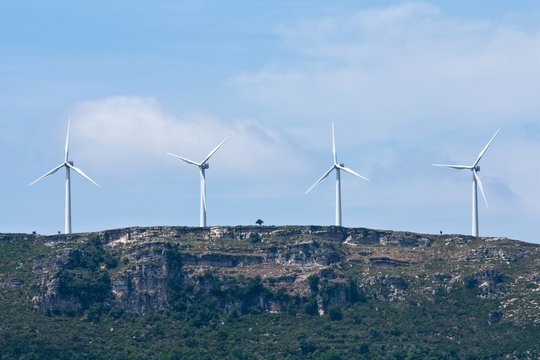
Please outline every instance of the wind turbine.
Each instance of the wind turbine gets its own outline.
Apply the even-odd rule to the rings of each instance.
[[[88,180],[97,186],[100,187],[98,184],[89,177],[80,169],[74,166],[73,162],[69,160],[69,150],[70,128],[71,119],[69,119],[68,124],[66,140],[65,147],[65,153],[64,162],[59,165],[43,175],[29,184],[28,187],[38,182],[44,178],[48,176],[53,174],[59,170],[64,167],[66,171],[65,184],[65,228],[64,232],[67,234],[71,234],[71,195],[70,174],[70,170],[74,171]]]
[[[229,135],[205,157],[203,161],[199,163],[180,156],[170,153],[166,153],[171,156],[179,159],[191,165],[194,165],[198,167],[200,171],[200,227],[206,227],[206,185],[205,172],[209,167],[208,161],[217,151],[232,135]]]
[[[479,162],[494,139],[497,135],[501,129],[498,129],[491,138],[479,154],[473,165],[468,166],[466,165],[458,165],[436,164],[431,164],[435,166],[451,168],[459,170],[467,169],[472,171],[473,178],[472,187],[472,235],[478,238],[479,234],[478,213],[478,207],[477,186],[479,185],[482,195],[486,205],[487,209],[489,209],[489,207],[482,183],[478,173],[480,170]]]
[[[332,141],[333,159],[333,163],[332,167],[321,176],[304,194],[306,195],[317,185],[329,175],[332,171],[336,170],[336,217],[335,222],[337,227],[342,225],[341,204],[341,176],[340,172],[342,170],[350,174],[365,180],[370,181],[369,179],[357,173],[349,168],[345,167],[343,163],[339,163],[337,159],[335,136],[334,122],[332,122]]]

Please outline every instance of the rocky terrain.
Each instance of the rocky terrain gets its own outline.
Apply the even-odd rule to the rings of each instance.
[[[273,315],[300,318],[308,316],[338,320],[368,307],[376,312],[385,307],[405,312],[420,311],[447,302],[457,309],[476,309],[471,314],[464,312],[461,320],[465,325],[471,316],[483,327],[505,326],[514,329],[526,329],[529,337],[540,333],[540,246],[503,238],[477,238],[460,235],[432,235],[353,228],[306,226],[280,227],[216,227],[208,228],[166,227],[130,228],[83,234],[46,236],[17,234],[0,234],[0,291],[4,302],[15,301],[26,313],[51,319],[78,319],[91,322],[160,315],[171,317],[191,314],[205,324],[219,318],[236,318]],[[504,353],[505,358],[533,358],[539,354],[539,348],[527,345],[521,351]],[[445,334],[445,338],[463,336],[453,329],[453,335]],[[5,324],[0,326],[0,335],[10,329]],[[317,359],[315,350],[310,355]]]

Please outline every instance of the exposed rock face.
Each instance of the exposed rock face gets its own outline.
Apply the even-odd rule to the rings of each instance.
[[[506,320],[540,322],[540,277],[538,270],[540,255],[539,246],[502,239],[487,239],[453,235],[445,236],[335,227],[258,227],[214,227],[210,228],[160,227],[119,229],[90,234],[60,235],[39,238],[50,252],[34,258],[33,272],[40,278],[33,301],[37,310],[49,313],[84,310],[99,304],[124,312],[142,314],[154,311],[185,308],[202,301],[209,301],[222,312],[268,311],[272,312],[299,311],[314,304],[318,313],[325,313],[332,304],[345,308],[358,301],[416,301],[431,295],[439,288],[448,293],[456,289],[467,289],[472,297],[486,300],[501,300],[500,305],[489,319],[490,324]],[[521,312],[513,298],[527,300],[527,313]],[[3,280],[3,286],[16,286],[16,280]],[[522,273],[516,274],[512,268],[519,265]]]
[[[44,274],[39,285],[42,290],[41,294],[34,297],[33,301],[37,309],[43,312],[49,312],[58,309],[65,309],[69,308],[78,310],[82,307],[75,297],[67,295],[64,296],[60,294],[60,289],[59,274],[61,270],[68,267],[74,260],[78,256],[79,250],[75,249],[63,249],[48,255],[40,256],[34,260],[33,272]]]
[[[177,283],[182,281],[181,270],[180,266],[170,257],[171,247],[163,243],[147,243],[139,246],[135,245],[132,252],[126,253],[125,258],[131,266],[122,267],[117,271],[111,271],[112,293],[114,297],[116,305],[126,312],[141,313],[146,313],[155,310],[163,310],[168,308],[168,301],[170,294],[169,283]]]
[[[368,263],[372,266],[385,267],[391,267],[389,268],[395,267],[406,266],[410,265],[410,263],[406,261],[402,261],[388,258],[387,257],[384,257],[380,258],[370,258]]]
[[[452,275],[453,274],[441,273],[436,273],[431,276],[432,281],[440,283],[448,283],[452,282],[454,278]]]
[[[480,291],[478,296],[484,298],[488,299],[492,299],[503,298],[506,294],[505,282],[509,280],[507,275],[505,275],[493,269],[489,269],[474,275],[469,281],[472,281],[474,285],[476,285]]]
[[[471,250],[466,259],[470,261],[480,261],[480,262],[496,260],[509,261],[516,261],[522,257],[526,250],[518,247],[510,248],[488,246],[486,247],[481,247]]]
[[[388,300],[393,301],[400,300],[404,300],[406,295],[406,291],[408,287],[408,282],[401,277],[397,276],[382,275],[378,275],[373,277],[366,277],[365,283],[371,287],[370,295],[374,298],[378,300]]]

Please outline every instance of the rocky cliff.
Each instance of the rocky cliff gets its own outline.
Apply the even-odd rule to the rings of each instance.
[[[43,357],[42,349],[49,349],[47,355],[57,358],[95,358],[98,351],[105,351],[102,358],[147,358],[175,349],[168,358],[245,358],[257,353],[260,358],[386,358],[390,347],[400,354],[397,359],[414,358],[433,348],[433,358],[463,358],[472,354],[482,359],[488,348],[491,355],[484,358],[535,359],[540,353],[537,339],[540,334],[540,246],[503,238],[477,238],[460,235],[432,235],[354,228],[308,226],[254,227],[241,226],[204,228],[172,227],[137,227],[82,234],[46,236],[23,234],[0,234],[0,348],[6,349],[6,359],[16,358],[33,348],[17,344],[35,343],[34,338],[47,339],[35,344],[37,358]],[[60,323],[69,330],[73,353],[62,352],[66,345],[55,332]],[[123,352],[108,354],[116,345],[107,342],[112,338],[139,350],[128,356]],[[97,336],[85,323],[100,327],[102,334]],[[236,341],[224,343],[218,339],[229,339],[237,334]],[[145,319],[146,327],[137,327],[141,319]],[[93,335],[90,341],[81,329]],[[79,352],[80,347],[88,347],[87,353]],[[333,351],[342,357],[329,357]],[[160,323],[170,324],[165,330]]]
[[[201,299],[214,301],[219,311],[244,313],[255,309],[271,312],[298,311],[315,299],[318,313],[323,314],[334,304],[344,309],[365,298],[380,301],[414,301],[433,298],[436,292],[450,292],[454,288],[464,287],[474,290],[474,295],[480,299],[501,299],[500,304],[493,312],[499,314],[496,320],[540,323],[540,247],[503,238],[477,238],[453,235],[425,235],[410,233],[329,227],[218,227],[205,229],[170,227],[131,228],[67,236],[35,237],[51,251],[33,259],[33,272],[39,279],[37,292],[32,301],[36,309],[43,312],[57,313],[81,311],[96,303],[103,303],[120,311],[140,314],[169,309],[184,300],[186,306]],[[104,291],[103,296],[91,296],[98,291]]]

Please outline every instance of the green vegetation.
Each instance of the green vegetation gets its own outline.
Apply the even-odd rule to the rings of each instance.
[[[104,310],[104,302],[112,297],[112,288],[108,270],[118,267],[118,259],[104,249],[99,238],[93,238],[75,251],[73,257],[58,274],[58,284],[59,294],[68,297],[73,297],[81,306],[80,308],[74,307],[67,307],[65,313],[72,316],[83,313],[86,310],[90,310],[86,313],[90,318],[95,319],[99,317]]]
[[[534,296],[532,289],[539,287],[527,276],[535,271],[536,258],[522,256],[509,264],[505,261],[482,262],[444,259],[464,249],[451,243],[447,250],[437,243],[432,253],[416,248],[363,246],[347,247],[336,241],[330,244],[318,233],[307,241],[288,228],[292,253],[284,253],[282,247],[288,240],[249,230],[246,236],[220,241],[210,241],[189,228],[185,237],[164,236],[145,247],[142,242],[114,247],[107,245],[107,235],[94,234],[45,238],[37,235],[0,235],[0,359],[308,359],[497,359],[501,358],[534,359],[540,357],[540,325],[532,321],[512,321],[501,302],[518,296],[499,295],[498,291],[515,291],[520,287]],[[168,306],[139,315],[130,312],[114,303],[114,278],[124,272],[133,275],[138,283],[150,284],[157,279],[142,276],[141,267],[157,271],[168,269],[166,287]],[[35,266],[43,261],[56,270],[57,290],[63,301],[61,311],[35,311],[35,298],[43,294],[42,271]],[[271,256],[282,256],[272,269],[267,266],[259,273],[253,273],[260,265],[236,265],[223,260],[223,265],[192,265],[208,254],[236,254],[258,256],[264,251]],[[396,257],[394,250],[412,265],[404,267],[370,268],[358,256]],[[295,262],[306,261],[294,269],[288,286],[277,274],[266,274]],[[338,251],[340,262],[313,266],[315,258],[323,264],[327,259],[325,251]],[[138,299],[141,303],[152,302],[152,287]],[[281,312],[273,313],[263,304],[281,304]],[[459,280],[450,284],[448,274],[460,270]],[[301,294],[289,291],[302,280],[304,288]],[[472,243],[466,254],[478,246]],[[486,292],[485,284],[489,284],[491,292]],[[441,280],[431,281],[436,274]],[[429,258],[429,263],[418,260]]]
[[[67,359],[176,359],[180,358],[199,359],[247,359],[413,359],[426,358],[431,359],[498,358],[508,353],[524,354],[528,351],[538,354],[538,327],[519,328],[508,324],[498,324],[491,327],[486,326],[485,317],[493,304],[482,306],[468,304],[464,308],[460,294],[452,294],[457,302],[413,305],[407,304],[365,302],[344,311],[340,321],[332,321],[333,315],[320,317],[300,314],[293,316],[286,314],[237,314],[219,315],[210,304],[203,302],[197,305],[198,309],[177,309],[172,312],[159,312],[144,316],[124,315],[117,319],[103,315],[99,322],[83,321],[63,316],[45,316],[20,307],[3,308],[1,318],[0,346],[2,359],[37,359],[44,358]],[[0,304],[7,305],[3,299]]]

